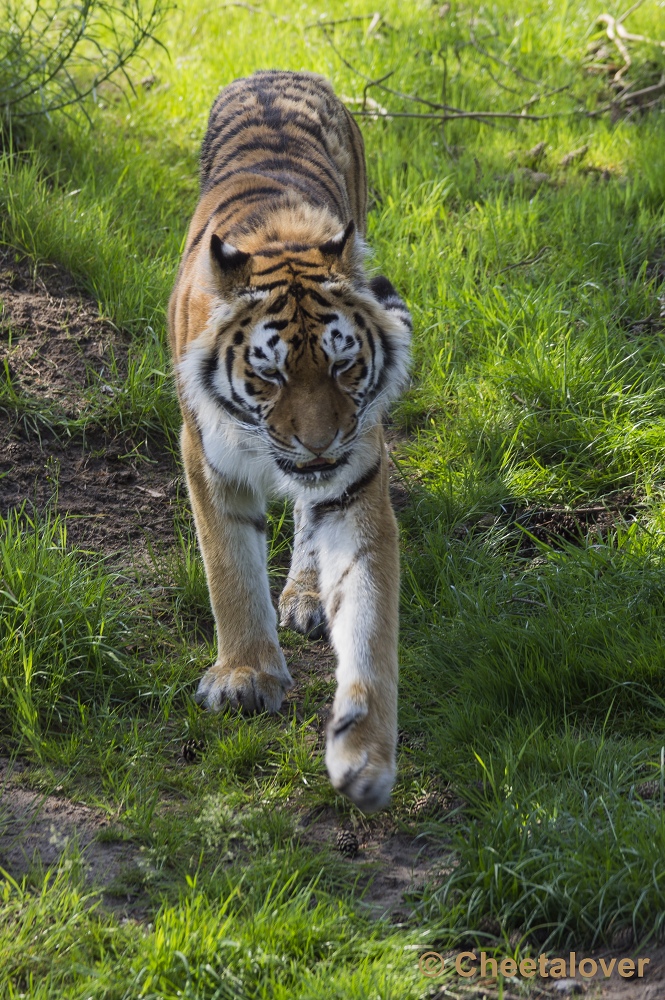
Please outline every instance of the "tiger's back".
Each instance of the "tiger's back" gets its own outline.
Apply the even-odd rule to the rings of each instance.
[[[357,125],[336,96],[327,80],[315,74],[267,71],[233,82],[222,91],[213,105],[201,151],[200,164],[201,189],[207,207],[212,209],[219,229],[228,230],[231,243],[235,234],[254,232],[263,223],[267,209],[285,200],[292,201],[294,192],[310,205],[327,208],[342,226],[353,218],[360,233],[364,235],[366,224],[366,184],[363,140]],[[215,189],[223,188],[223,197],[217,202]]]

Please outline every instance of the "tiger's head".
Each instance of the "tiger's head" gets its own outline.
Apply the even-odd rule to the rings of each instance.
[[[362,245],[351,222],[337,235],[317,245],[271,242],[252,253],[211,235],[205,279],[210,300],[206,333],[192,344],[179,368],[186,395],[192,401],[203,393],[211,404],[261,435],[279,469],[291,479],[311,486],[328,481],[348,462],[364,432],[380,420],[387,407],[404,386],[408,370],[411,321],[406,307],[386,277],[365,278],[362,266]]]

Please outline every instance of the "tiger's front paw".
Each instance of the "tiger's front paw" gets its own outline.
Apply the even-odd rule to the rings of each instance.
[[[371,694],[362,684],[354,684],[343,690],[338,690],[327,732],[326,764],[332,785],[366,813],[374,812],[388,804],[396,772],[396,747],[397,737],[395,708],[392,698],[382,707],[380,698]]]
[[[278,675],[255,667],[245,666],[230,667],[217,662],[202,676],[194,700],[203,707],[216,712],[222,709],[226,703],[247,713],[265,712],[274,713],[278,711],[282,703],[285,693],[294,683],[285,665]]]
[[[327,627],[323,608],[317,591],[298,587],[297,584],[288,583],[281,595],[279,602],[280,625],[305,635],[312,639],[324,638],[327,634]]]

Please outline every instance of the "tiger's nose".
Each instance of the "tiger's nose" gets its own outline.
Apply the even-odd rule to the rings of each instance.
[[[321,434],[315,437],[310,435],[304,439],[294,435],[296,441],[311,452],[317,457],[321,457],[334,441],[337,435],[336,431],[333,433]]]

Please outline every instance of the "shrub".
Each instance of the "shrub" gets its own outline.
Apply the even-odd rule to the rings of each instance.
[[[0,6],[0,109],[5,122],[65,110],[75,105],[82,105],[86,97],[95,96],[100,85],[122,75],[132,88],[127,66],[148,40],[157,41],[155,33],[170,8],[169,0],[80,0],[74,3],[63,0],[9,0]]]

